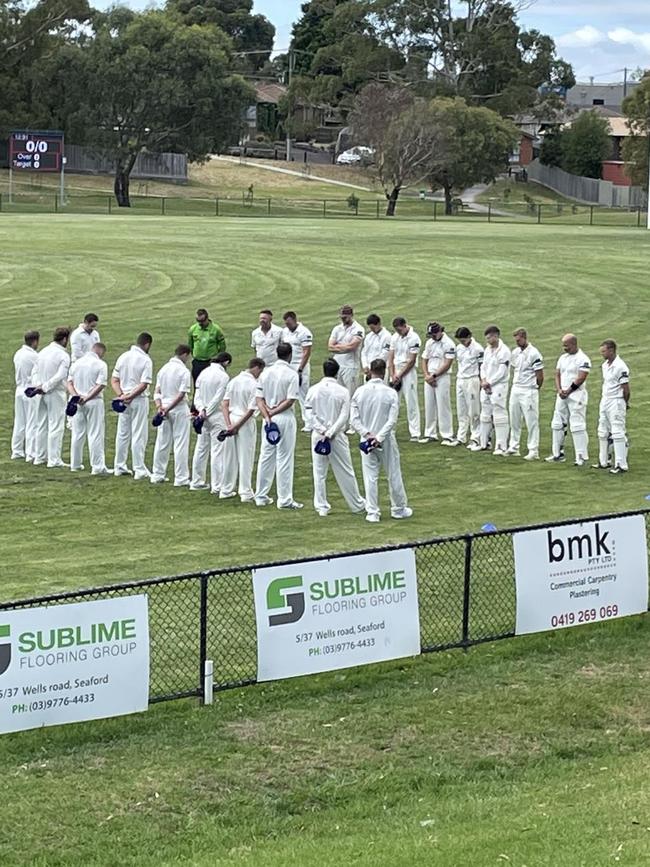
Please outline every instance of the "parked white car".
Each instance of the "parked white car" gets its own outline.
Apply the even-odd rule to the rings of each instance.
[[[363,146],[356,146],[343,152],[337,157],[336,162],[339,165],[366,165],[372,162],[374,155],[374,149]]]

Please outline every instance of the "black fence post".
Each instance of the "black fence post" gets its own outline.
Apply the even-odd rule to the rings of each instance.
[[[325,218],[327,215],[327,200],[323,200],[323,217]]]
[[[165,197],[162,197],[161,200],[161,214],[164,215],[165,215]]]
[[[271,197],[269,197],[267,201],[267,215],[270,216],[271,216]]]
[[[641,216],[642,210],[640,205],[637,210],[637,227],[640,228],[641,226]],[[1,196],[0,198],[0,211],[1,209]]]
[[[219,199],[217,196],[215,199],[215,216],[219,217]]]
[[[489,201],[488,206],[488,223],[492,222],[491,221],[491,204]]]
[[[207,631],[208,583],[209,577],[207,573],[203,573],[200,577],[200,620],[199,643],[199,693],[201,697],[201,703],[205,704],[204,689],[205,665],[207,657]]]
[[[109,196],[107,200],[107,209],[109,216],[112,212],[112,196]]]
[[[358,197],[355,201],[355,216],[358,216],[359,214],[359,201]]]
[[[590,207],[590,226],[593,226],[594,212],[594,207],[592,204]]]
[[[472,536],[465,536],[464,576],[463,603],[462,626],[462,646],[466,649],[469,645],[469,630],[470,610],[471,588],[472,550]]]
[[[542,204],[538,205],[538,216],[537,223],[539,224],[543,221],[541,220],[542,210]]]
[[[380,200],[378,199],[376,203],[376,217],[379,221],[380,217]]]
[[[2,193],[0,193],[0,212],[2,212]]]
[[[437,221],[437,201],[434,200],[433,207],[433,217],[434,221]]]
[[[54,199],[54,213],[58,213],[58,196],[59,195],[55,194]]]

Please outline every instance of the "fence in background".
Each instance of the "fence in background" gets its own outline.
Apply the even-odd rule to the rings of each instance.
[[[251,570],[271,565],[295,565],[304,562],[410,548],[415,550],[418,580],[422,653],[459,648],[514,637],[516,604],[513,534],[524,530],[552,528],[574,523],[643,514],[649,535],[648,509],[516,528],[500,531],[457,536],[254,566],[235,567],[63,593],[0,604],[0,610],[12,610],[141,594],[146,592],[149,602],[151,678],[150,702],[202,695],[206,659],[214,662],[214,691],[256,683],[257,660],[256,627]]]
[[[379,199],[361,199],[354,196],[336,199],[305,199],[253,197],[245,193],[235,198],[160,197],[131,195],[131,208],[118,208],[112,194],[67,194],[64,201],[50,189],[45,191],[14,194],[11,201],[6,193],[0,194],[0,218],[10,214],[33,213],[104,214],[171,216],[236,217],[292,217],[299,218],[386,219],[386,201]],[[646,211],[641,208],[605,208],[589,205],[558,203],[547,204],[507,202],[455,206],[452,215],[445,215],[444,202],[405,197],[397,202],[396,218],[433,221],[460,220],[533,224],[547,224],[646,227]]]
[[[608,181],[584,177],[568,173],[559,168],[544,165],[537,159],[526,167],[529,180],[538,182],[561,194],[588,204],[593,204],[605,207],[618,207],[647,208],[648,197],[645,191],[641,187],[633,186],[620,186]]]

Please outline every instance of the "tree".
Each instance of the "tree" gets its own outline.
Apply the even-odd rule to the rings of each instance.
[[[373,83],[366,86],[357,97],[350,118],[355,140],[374,149],[374,160],[372,170],[383,188],[387,199],[386,216],[393,216],[400,192],[408,186],[421,183],[427,175],[439,149],[436,131],[431,124],[426,105],[421,101],[416,101],[412,93],[407,89]]]
[[[565,171],[581,176],[600,179],[602,175],[602,162],[612,155],[612,144],[608,120],[593,111],[587,111],[580,114],[568,129],[564,130],[562,134],[563,167]]]
[[[650,73],[646,73],[642,78],[640,84],[631,95],[626,98],[623,103],[623,110],[628,119],[632,135],[623,142],[623,156],[626,162],[626,170],[633,182],[647,189],[649,173],[650,114]]]
[[[502,118],[494,112],[486,108],[469,106],[462,98],[439,98],[431,101],[428,109],[432,124],[438,133],[442,158],[437,160],[427,175],[433,189],[443,188],[445,196],[445,210],[447,214],[452,214],[452,198],[455,191],[459,192],[477,183],[488,183],[494,181],[498,174],[508,167],[510,154],[521,134],[511,121]]]
[[[540,150],[540,161],[543,165],[561,168],[564,162],[563,132],[558,128],[554,128],[545,133]]]
[[[433,91],[434,95],[462,96],[471,104],[486,105],[503,114],[512,114],[531,106],[539,99],[538,88],[542,85],[558,88],[571,87],[575,82],[571,66],[555,56],[555,45],[552,39],[536,30],[524,31],[518,25],[516,13],[528,3],[503,0],[460,0],[456,4],[445,0],[369,0],[368,4],[377,30],[389,44],[396,48],[406,57],[416,56],[426,64],[426,77],[418,81],[423,91]]]
[[[215,25],[232,39],[235,54],[240,53],[238,68],[252,72],[260,70],[269,59],[273,47],[275,35],[275,27],[264,15],[252,13],[254,0],[204,0],[198,3],[194,0],[167,0],[166,9],[186,25]]]
[[[54,88],[50,92],[51,112],[73,141],[92,146],[111,157],[115,163],[115,195],[119,206],[130,206],[129,191],[130,174],[139,154],[147,150],[185,152],[190,160],[199,161],[237,138],[240,131],[242,112],[255,96],[241,77],[231,74],[231,41],[214,25],[181,25],[167,14],[153,10],[138,14],[120,6],[104,13],[97,13],[93,21],[94,33],[82,44],[69,47],[43,69],[43,87],[54,81]]]

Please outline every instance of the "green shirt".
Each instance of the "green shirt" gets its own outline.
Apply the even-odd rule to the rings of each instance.
[[[207,326],[203,329],[198,322],[191,326],[188,333],[188,342],[191,349],[193,358],[200,361],[208,361],[217,354],[226,350],[226,343],[224,334],[219,325],[209,320]]]

